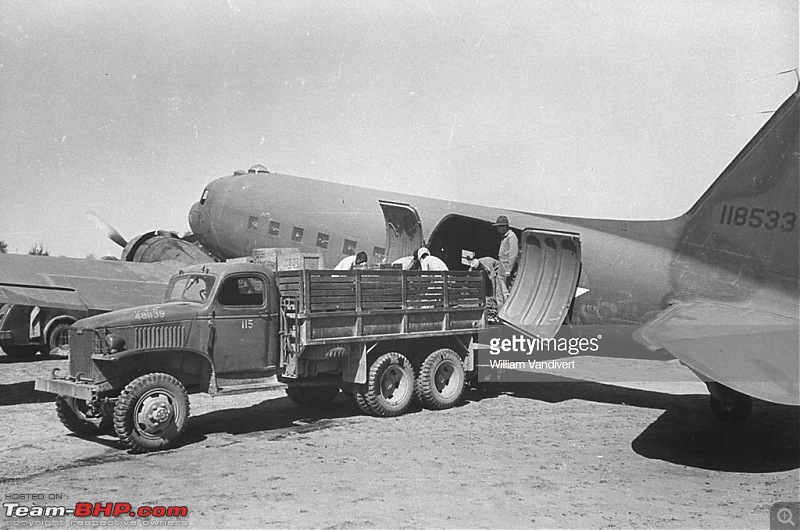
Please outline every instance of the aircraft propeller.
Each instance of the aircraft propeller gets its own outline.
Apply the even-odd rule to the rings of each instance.
[[[94,223],[96,227],[115,243],[124,248],[127,244],[127,242],[123,236],[119,232],[103,219],[94,212],[90,210],[86,210],[85,214],[88,219]]]
[[[123,248],[120,260],[125,261],[145,262],[149,263],[170,260],[174,260],[184,263],[198,263],[213,262],[214,260],[203,248],[194,244],[198,239],[198,235],[190,234],[182,238],[175,233],[161,230],[150,231],[136,236],[128,241],[112,226],[93,211],[87,210],[84,215],[93,222],[98,229],[114,242]]]

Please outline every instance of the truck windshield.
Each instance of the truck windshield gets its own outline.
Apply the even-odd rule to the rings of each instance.
[[[214,276],[206,274],[186,274],[172,279],[167,290],[166,301],[182,301],[201,302],[205,301],[210,293],[216,279]]]

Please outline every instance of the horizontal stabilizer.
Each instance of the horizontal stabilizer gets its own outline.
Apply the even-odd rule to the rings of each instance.
[[[755,308],[705,301],[680,303],[672,306],[635,333],[636,340],[650,347],[657,346],[667,350],[706,380],[715,381],[745,394],[767,401],[795,406],[800,405],[800,330],[797,317],[776,314]]]

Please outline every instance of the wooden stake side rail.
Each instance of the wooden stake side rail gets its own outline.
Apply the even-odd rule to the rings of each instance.
[[[278,284],[281,294],[281,305],[290,328],[285,332],[295,337],[297,347],[346,341],[367,341],[445,335],[460,331],[467,333],[476,331],[485,325],[485,291],[483,275],[479,272],[451,271],[433,272],[367,269],[350,271],[312,270],[278,272]]]

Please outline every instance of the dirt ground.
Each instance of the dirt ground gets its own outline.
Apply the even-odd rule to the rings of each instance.
[[[185,443],[174,450],[137,456],[119,449],[113,438],[83,439],[69,433],[57,419],[51,396],[33,391],[33,378],[45,376],[55,367],[66,369],[66,359],[40,358],[22,363],[0,354],[0,478],[0,494],[6,503],[74,506],[75,502],[127,502],[135,506],[188,506],[188,519],[73,519],[10,518],[0,512],[1,527],[90,524],[97,526],[187,525],[193,528],[285,527],[342,528],[563,528],[769,528],[769,505],[779,501],[797,501],[800,494],[800,410],[756,401],[752,418],[744,424],[725,424],[711,416],[705,387],[675,361],[644,361],[585,358],[570,375],[544,374],[541,382],[502,387],[498,396],[469,392],[464,406],[441,412],[422,411],[391,419],[366,417],[342,394],[326,412],[312,415],[291,403],[281,391],[219,398],[191,396],[192,416]],[[56,497],[62,500],[17,500],[31,494]]]

